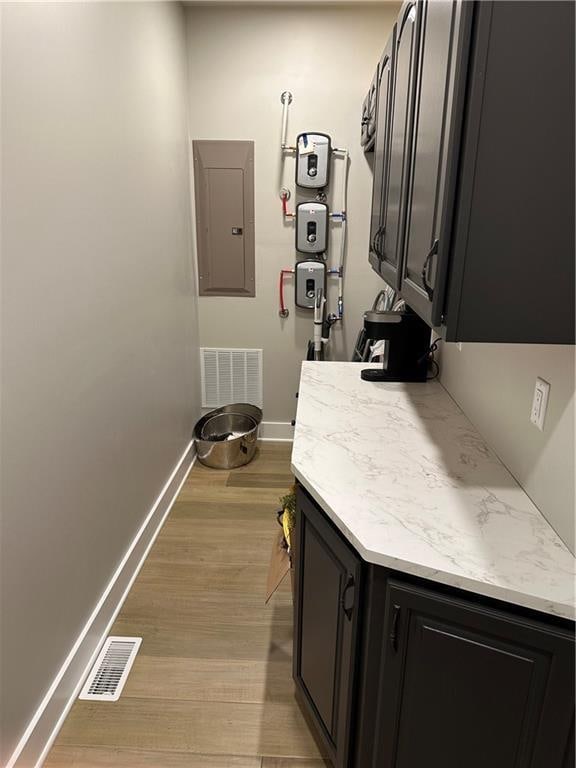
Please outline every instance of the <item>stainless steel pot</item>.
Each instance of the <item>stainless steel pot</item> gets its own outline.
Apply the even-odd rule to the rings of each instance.
[[[259,426],[262,419],[262,411],[254,405],[240,403],[229,405],[213,410],[201,418],[197,423],[194,430],[197,454],[199,461],[207,466],[218,469],[230,469],[247,464],[253,457],[256,449]]]

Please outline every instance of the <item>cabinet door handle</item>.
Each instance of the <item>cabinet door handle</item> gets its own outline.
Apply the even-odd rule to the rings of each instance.
[[[377,253],[380,259],[384,258],[383,248],[383,244],[386,228],[382,225],[378,231],[377,238]]]
[[[396,653],[398,649],[398,627],[399,619],[401,611],[401,606],[397,604],[394,604],[393,609],[391,630],[389,638],[392,649]]]
[[[372,249],[379,259],[383,259],[383,255],[381,251],[382,245],[382,241],[384,236],[385,230],[385,226],[380,226],[377,230],[373,238],[372,243]]]
[[[381,228],[378,228],[376,232],[373,237],[371,245],[373,253],[374,252],[379,258],[379,253],[377,244],[380,231]]]
[[[431,259],[436,254],[438,249],[439,242],[436,238],[423,264],[421,276],[424,289],[426,292],[430,301],[432,301],[434,293],[433,288],[429,285],[428,280],[428,270]]]
[[[352,575],[348,575],[348,577],[340,598],[340,605],[346,617],[350,620],[352,616],[354,608],[354,595],[353,595],[351,604],[348,607],[346,604],[346,598],[349,591],[354,588],[355,583],[354,579]]]

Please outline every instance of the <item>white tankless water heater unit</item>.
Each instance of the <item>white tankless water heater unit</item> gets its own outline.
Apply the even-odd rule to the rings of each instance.
[[[328,207],[326,203],[313,201],[299,203],[296,208],[296,250],[302,253],[314,255],[322,254],[327,250],[329,223]]]
[[[323,261],[315,260],[304,260],[296,263],[295,268],[296,286],[295,295],[295,302],[298,307],[308,309],[314,309],[317,295],[320,291],[325,295],[326,283],[326,266]]]
[[[330,135],[319,133],[302,133],[297,136],[296,153],[296,184],[302,188],[321,189],[328,185],[330,174],[330,165],[332,149]]]

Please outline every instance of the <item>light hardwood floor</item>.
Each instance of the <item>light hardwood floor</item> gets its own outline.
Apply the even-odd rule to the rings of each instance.
[[[195,464],[110,633],[143,637],[142,645],[120,700],[114,703],[76,701],[45,764],[49,768],[184,768],[321,768],[325,763],[296,703],[291,675],[292,615],[290,587],[288,578],[267,606],[264,601],[267,567],[277,526],[275,516],[279,498],[293,482],[289,467],[290,444],[260,443],[256,457],[248,466],[232,471],[217,471]]]

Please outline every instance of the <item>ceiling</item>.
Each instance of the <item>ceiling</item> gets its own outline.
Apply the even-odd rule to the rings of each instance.
[[[183,0],[184,5],[190,6],[245,5],[283,5],[287,6],[308,5],[344,5],[351,6],[374,5],[381,5],[389,3],[397,5],[399,0]]]

